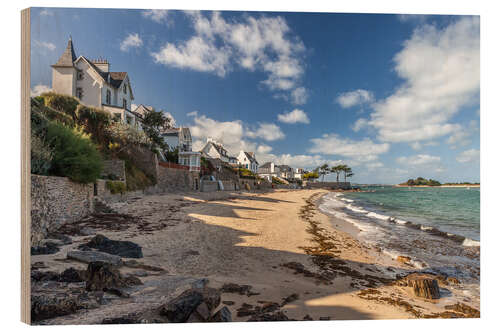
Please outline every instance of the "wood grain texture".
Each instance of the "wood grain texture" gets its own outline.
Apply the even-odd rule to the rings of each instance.
[[[21,321],[28,324],[31,323],[30,308],[30,271],[31,267],[30,262],[30,173],[31,166],[30,165],[30,41],[30,8],[21,11],[21,187],[21,285]]]

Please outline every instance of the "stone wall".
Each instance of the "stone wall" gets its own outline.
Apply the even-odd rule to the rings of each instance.
[[[226,180],[222,181],[222,186],[223,184],[224,191],[231,191],[238,190],[239,188],[235,182],[231,180]]]
[[[130,146],[126,152],[129,158],[133,161],[136,166],[148,175],[153,176],[157,181],[158,177],[159,167],[157,155],[149,150],[148,148],[137,146]]]
[[[201,191],[204,192],[209,192],[218,191],[218,182],[216,181],[212,181],[204,180],[202,181],[201,182]]]
[[[49,233],[54,231],[64,224],[74,222],[93,212],[94,208],[94,184],[81,184],[70,181],[68,178],[62,177],[31,175],[31,241],[32,245],[38,245],[41,240]]]
[[[164,167],[160,165],[158,167],[157,189],[162,192],[166,192],[174,190],[187,191],[198,190],[199,184],[199,172],[195,172],[182,169]]]
[[[303,186],[307,188],[323,188],[337,190],[335,189],[340,189],[347,190],[352,188],[350,182],[304,182]]]
[[[108,178],[109,175],[113,175],[115,177],[119,180],[125,181],[126,179],[125,166],[125,162],[122,160],[117,159],[114,159],[110,160],[105,160],[103,164],[103,169],[100,175],[104,178]]]

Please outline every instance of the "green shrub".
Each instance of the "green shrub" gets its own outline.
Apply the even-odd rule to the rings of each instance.
[[[110,191],[112,194],[116,194],[118,193],[122,194],[126,192],[126,185],[124,182],[118,181],[106,181],[106,186]]]
[[[74,124],[73,118],[65,113],[56,110],[48,106],[41,106],[41,111],[47,118],[51,120],[58,121],[69,127],[73,127],[75,123]]]
[[[147,175],[134,164],[130,159],[126,158],[125,160],[126,184],[127,191],[141,190],[153,185],[156,183],[154,179]]]
[[[48,146],[40,136],[32,134],[31,137],[31,173],[41,175],[48,175],[48,172],[51,166],[54,153],[52,148]]]
[[[76,114],[76,110],[79,103],[78,99],[72,96],[54,93],[53,92],[42,93],[41,97],[43,97],[45,105],[50,107],[56,110],[64,113],[70,116],[75,120],[77,119]]]
[[[107,146],[106,131],[109,126],[111,122],[111,115],[107,112],[102,109],[100,109],[83,105],[78,105],[76,111],[77,121],[79,125],[83,126],[85,132],[91,134],[94,141],[98,143],[103,146]]]
[[[78,130],[69,128],[57,122],[51,122],[47,129],[46,141],[53,149],[54,155],[49,173],[52,175],[67,177],[76,182],[85,183],[93,182],[98,178],[101,173],[103,163],[100,154],[88,136]]]

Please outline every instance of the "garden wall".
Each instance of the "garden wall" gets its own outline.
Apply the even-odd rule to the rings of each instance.
[[[204,192],[209,192],[218,191],[218,182],[216,181],[212,181],[204,180],[202,181],[201,182],[201,191]]]
[[[100,175],[104,178],[108,178],[109,175],[113,175],[116,179],[125,181],[126,179],[125,168],[125,162],[122,160],[117,159],[114,159],[110,160],[105,160],[103,163],[103,169]]]
[[[49,233],[54,231],[64,224],[74,222],[93,212],[94,208],[94,185],[74,183],[65,177],[31,175],[31,241],[32,245],[38,245],[41,240]]]
[[[161,192],[166,192],[174,190],[187,191],[198,190],[199,178],[199,172],[188,171],[184,169],[172,168],[166,167],[159,165],[157,169],[158,169],[157,186],[156,184],[157,189]]]

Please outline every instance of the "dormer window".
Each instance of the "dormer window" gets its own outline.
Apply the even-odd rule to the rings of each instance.
[[[123,99],[123,108],[126,109],[127,109],[127,100],[125,99]]]
[[[83,80],[84,74],[82,70],[78,70],[77,75],[77,80]]]
[[[126,94],[127,94],[127,86],[125,83],[123,86],[123,93]]]

